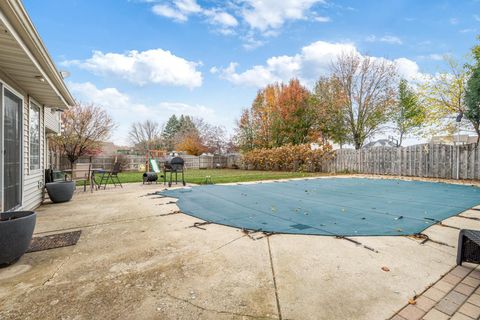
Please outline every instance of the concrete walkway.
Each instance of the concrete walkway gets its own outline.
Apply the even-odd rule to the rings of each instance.
[[[422,292],[455,266],[457,228],[480,229],[480,221],[455,217],[446,220],[443,226],[433,226],[426,231],[431,241],[409,237],[364,237],[352,238],[362,244],[331,237],[291,235],[273,235],[265,238],[260,234],[247,235],[240,230],[214,224],[192,227],[198,219],[179,213],[173,200],[147,194],[162,189],[161,185],[130,184],[121,189],[76,194],[73,201],[63,204],[46,204],[38,209],[36,236],[45,235],[74,230],[82,230],[82,235],[76,246],[26,254],[21,260],[14,265],[0,270],[0,319],[297,319],[386,319],[400,311],[411,297]],[[470,210],[463,215],[480,218],[480,211]]]

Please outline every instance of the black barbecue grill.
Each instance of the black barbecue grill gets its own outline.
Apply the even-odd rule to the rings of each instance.
[[[169,187],[171,187],[172,183],[173,174],[175,174],[175,184],[178,184],[178,173],[181,173],[182,182],[185,187],[186,183],[184,177],[184,159],[180,157],[169,157],[165,162],[163,168],[164,185],[167,181],[167,173],[170,173],[170,178],[168,184]]]

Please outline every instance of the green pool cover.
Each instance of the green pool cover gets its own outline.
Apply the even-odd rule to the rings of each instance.
[[[166,190],[160,193],[168,197],[178,198],[177,204],[182,212],[209,222],[245,229],[279,233],[352,236],[369,235],[408,235],[418,233],[433,224],[470,208],[480,203],[480,188],[471,186],[388,179],[339,178],[323,178],[319,179],[298,180],[252,184],[199,186],[183,189]]]

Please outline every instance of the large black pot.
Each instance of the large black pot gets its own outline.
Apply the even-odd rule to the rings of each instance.
[[[4,212],[0,213],[0,267],[9,265],[15,262],[23,255],[30,245],[36,221],[36,213],[31,211],[18,211],[16,212]]]
[[[60,181],[58,182],[54,182],[46,183],[46,187],[49,197],[53,203],[57,203],[66,202],[72,199],[75,188],[75,181]]]

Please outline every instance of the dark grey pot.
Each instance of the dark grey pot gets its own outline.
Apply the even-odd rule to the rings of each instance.
[[[36,222],[36,213],[31,211],[18,211],[16,212],[4,212],[0,213],[0,267],[7,266],[15,262],[23,255],[30,245]]]
[[[57,203],[66,202],[72,199],[75,188],[75,181],[60,181],[56,182],[46,183],[46,187],[49,197],[53,203]]]

